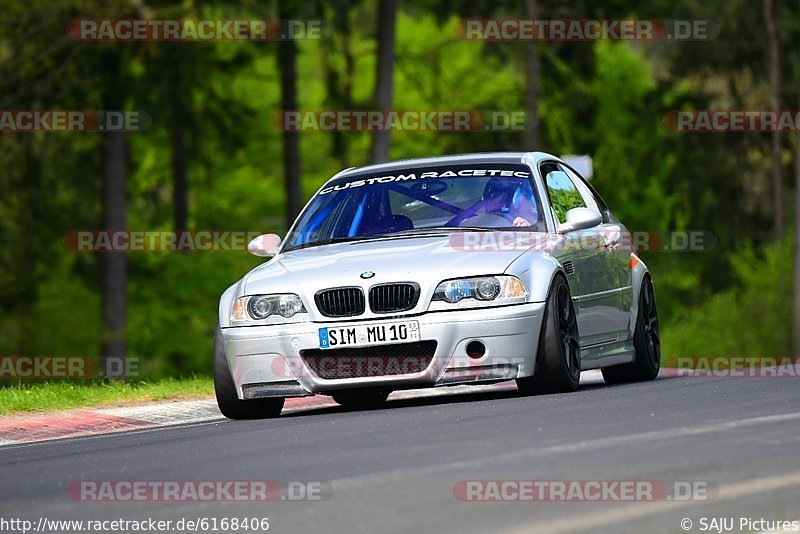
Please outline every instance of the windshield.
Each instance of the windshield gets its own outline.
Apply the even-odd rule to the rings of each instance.
[[[409,168],[377,174],[371,173],[349,175],[328,185],[322,189],[303,212],[287,240],[286,250],[343,241],[349,241],[401,234],[427,233],[434,231],[482,230],[516,228],[534,231],[545,231],[540,199],[533,186],[530,168],[520,164],[464,164],[466,165]]]

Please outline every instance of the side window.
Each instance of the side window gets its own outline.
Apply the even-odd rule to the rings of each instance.
[[[549,196],[555,217],[559,223],[566,223],[566,212],[575,207],[586,207],[586,203],[573,182],[565,172],[561,171],[555,163],[544,163],[540,168],[546,184]]]
[[[559,164],[559,168],[567,174],[573,182],[589,208],[594,209],[603,215],[603,222],[608,223],[612,222],[613,217],[604,201],[599,196],[595,190],[590,186],[578,175],[568,167]]]

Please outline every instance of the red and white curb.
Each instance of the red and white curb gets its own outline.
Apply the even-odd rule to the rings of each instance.
[[[0,420],[0,447],[15,444],[36,442],[67,438],[116,433],[126,431],[224,420],[214,400],[195,400],[191,401],[165,402],[137,406],[64,411],[50,414],[28,416],[24,415],[14,416]],[[310,397],[299,399],[288,399],[284,412],[288,412],[336,404],[328,397]],[[306,400],[314,400],[313,405]]]
[[[165,402],[137,406],[76,410],[37,415],[16,415],[0,419],[0,447],[59,439],[117,433],[127,431],[225,420],[217,408],[215,400],[195,400],[191,401]],[[457,386],[435,389],[400,391],[392,394],[389,400],[399,400],[443,396],[457,394],[513,390],[517,388],[512,381],[499,384],[482,386]],[[339,406],[330,397],[322,395],[308,397],[287,399],[282,414],[289,414],[311,410]],[[582,383],[597,382],[599,372],[590,371],[582,373]]]

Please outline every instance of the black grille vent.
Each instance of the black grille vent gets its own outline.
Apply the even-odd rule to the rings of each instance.
[[[565,261],[563,264],[564,269],[566,274],[570,275],[574,274],[574,266],[572,261]]]
[[[371,310],[375,313],[388,313],[406,311],[411,309],[416,305],[419,298],[419,285],[415,283],[390,283],[377,285],[370,288],[369,295],[369,302]]]
[[[359,287],[343,287],[319,291],[315,296],[315,302],[320,312],[327,317],[349,317],[363,314],[365,310],[365,300],[363,290]]]
[[[430,364],[434,357],[437,345],[435,340],[418,341],[418,342],[365,347],[330,349],[315,349],[301,350],[300,354],[306,364],[319,377],[327,380],[422,373]]]

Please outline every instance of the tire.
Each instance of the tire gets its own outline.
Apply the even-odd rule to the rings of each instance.
[[[380,391],[372,390],[370,391],[343,391],[332,394],[333,400],[344,407],[355,409],[367,409],[380,407],[385,403],[391,391]]]
[[[559,274],[554,278],[548,294],[537,351],[536,367],[533,376],[517,379],[518,390],[525,394],[564,393],[576,390],[579,384],[581,359],[578,327],[576,315],[569,288],[564,277]]]
[[[634,337],[635,360],[631,363],[603,368],[602,373],[606,383],[612,384],[655,379],[660,369],[660,336],[654,291],[650,276],[646,275],[641,288]]]
[[[273,398],[242,400],[238,398],[236,390],[230,371],[224,349],[221,332],[219,325],[215,331],[214,342],[214,365],[213,370],[215,391],[217,403],[221,412],[225,417],[236,420],[249,419],[260,419],[276,417],[280,414],[284,404],[284,398]]]

